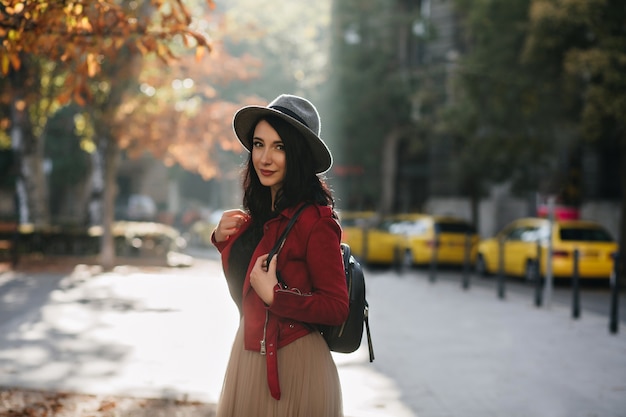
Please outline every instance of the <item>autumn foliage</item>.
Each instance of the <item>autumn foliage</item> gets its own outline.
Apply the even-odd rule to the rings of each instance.
[[[220,44],[216,43],[212,54],[200,65],[191,57],[182,57],[164,70],[154,70],[148,62],[140,78],[142,94],[129,94],[118,111],[115,125],[120,128],[116,134],[120,145],[130,157],[139,156],[148,151],[169,166],[178,164],[188,171],[196,172],[206,179],[222,175],[219,158],[221,151],[240,153],[243,149],[233,134],[231,124],[232,116],[239,107],[246,104],[261,104],[263,100],[256,97],[243,97],[234,102],[222,99],[214,86],[227,84],[234,80],[245,80],[255,77],[260,65],[259,60],[249,56],[231,57],[222,50]]]
[[[193,42],[198,57],[202,56],[204,51],[210,49],[209,43],[203,34],[190,29],[191,13],[181,0],[152,0],[144,3],[135,1],[117,3],[103,0],[76,1],[0,0],[0,6],[0,69],[3,75],[7,75],[11,68],[19,71],[24,53],[44,57],[48,60],[72,64],[73,72],[66,80],[67,91],[81,102],[81,93],[88,93],[86,86],[87,78],[93,77],[100,71],[102,62],[108,56],[114,55],[123,47],[137,50],[144,54],[153,53],[167,63],[174,57],[169,43],[178,36],[187,47]],[[213,0],[206,0],[209,7],[214,8]]]
[[[149,152],[169,165],[179,164],[184,168],[200,174],[206,179],[220,175],[218,156],[220,150],[237,152],[241,150],[230,128],[230,121],[235,110],[243,104],[251,102],[258,104],[261,100],[253,98],[237,98],[238,103],[222,100],[215,86],[255,77],[261,62],[248,56],[233,57],[226,52],[218,39],[209,40],[209,35],[197,25],[193,25],[192,10],[180,0],[109,1],[99,0],[80,1],[0,0],[0,69],[3,76],[23,69],[27,57],[35,57],[63,69],[62,85],[54,90],[52,99],[61,106],[73,102],[83,106],[102,109],[103,104],[111,101],[105,94],[123,79],[134,79],[141,87],[125,91],[113,119],[105,122],[110,128],[112,139],[132,157]],[[202,0],[213,11],[215,6],[212,0]],[[196,7],[200,9],[198,2],[186,2]],[[174,88],[177,82],[185,88]]]

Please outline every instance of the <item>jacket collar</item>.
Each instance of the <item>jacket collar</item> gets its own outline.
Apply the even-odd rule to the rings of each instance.
[[[297,204],[297,205],[285,208],[279,214],[279,215],[288,219],[291,219],[300,208],[301,207],[305,204],[307,204],[305,202],[301,202]],[[311,205],[313,204],[308,204]]]

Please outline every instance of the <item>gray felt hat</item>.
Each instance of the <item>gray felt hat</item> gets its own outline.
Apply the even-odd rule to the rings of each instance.
[[[306,99],[294,95],[282,94],[272,101],[267,107],[257,106],[246,106],[237,111],[233,120],[233,128],[239,140],[247,150],[251,151],[250,135],[252,131],[260,119],[270,115],[277,116],[295,127],[303,136],[307,142],[312,153],[316,173],[324,173],[332,166],[332,157],[328,148],[319,136],[320,132],[320,117],[314,105]]]

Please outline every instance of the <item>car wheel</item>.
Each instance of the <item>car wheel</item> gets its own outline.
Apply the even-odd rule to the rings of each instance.
[[[475,266],[475,271],[477,275],[482,276],[487,276],[487,272],[486,265],[484,258],[482,254],[478,254],[476,259]]]

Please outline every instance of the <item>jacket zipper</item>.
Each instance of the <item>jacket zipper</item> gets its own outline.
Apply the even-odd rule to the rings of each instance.
[[[265,314],[265,321],[263,331],[263,338],[260,342],[260,354],[262,355],[266,355],[266,334],[268,321],[269,315],[269,313],[266,309]]]

